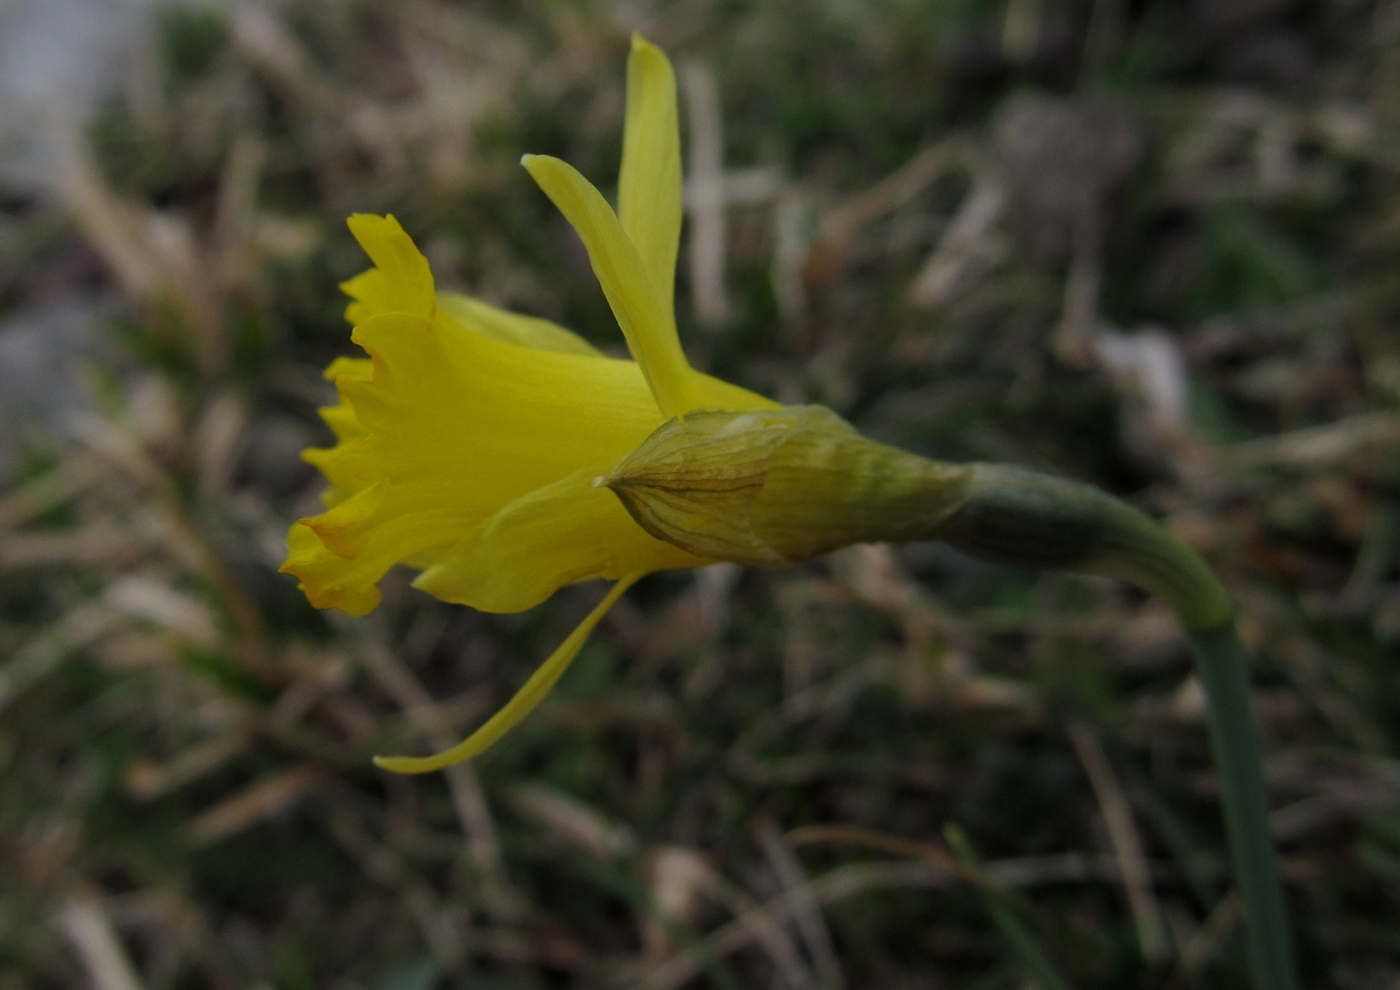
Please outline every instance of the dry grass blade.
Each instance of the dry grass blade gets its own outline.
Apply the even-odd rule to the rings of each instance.
[[[100,460],[92,456],[74,455],[65,458],[57,468],[24,486],[0,496],[0,530],[11,529],[23,525],[36,516],[67,501],[103,476],[104,470]]]
[[[687,205],[691,218],[689,246],[692,290],[697,317],[704,323],[720,323],[729,317],[729,306],[724,283],[727,251],[723,121],[717,84],[712,70],[704,63],[690,62],[683,66],[681,74],[689,113],[689,164],[687,182]]]
[[[1317,467],[1340,461],[1366,448],[1400,445],[1400,417],[1388,411],[1356,415],[1333,423],[1232,445],[1221,452],[1221,463],[1234,468],[1255,468],[1273,465],[1297,467]]]
[[[821,987],[839,990],[845,986],[845,979],[835,952],[831,937],[815,899],[799,905],[796,917],[799,930],[815,965],[817,979]],[[767,857],[786,891],[809,893],[806,877],[800,862],[775,822],[768,818],[762,818],[756,826],[757,835]]]
[[[481,788],[475,769],[470,763],[458,763],[445,771],[452,792],[453,802],[475,864],[490,884],[498,901],[498,909],[507,909],[509,888],[502,863],[494,819]],[[378,639],[366,642],[361,654],[367,667],[418,727],[427,732],[437,750],[447,749],[458,741],[448,731],[442,711],[417,679]]]
[[[1167,958],[1170,951],[1161,909],[1151,886],[1151,879],[1130,804],[1096,735],[1088,726],[1077,724],[1070,727],[1070,736],[1095,793],[1123,879],[1124,886],[1137,929],[1140,950],[1144,959],[1150,963],[1158,963]]]
[[[10,657],[0,672],[0,710],[10,703],[18,694],[44,677],[71,651],[92,643],[119,624],[122,618],[103,603],[91,602],[74,608],[58,622],[28,641]]]
[[[961,141],[950,139],[921,150],[897,170],[863,192],[829,211],[824,218],[804,265],[805,280],[811,285],[821,285],[829,282],[839,274],[855,240],[866,227],[909,202],[940,178],[964,166],[965,150]]]
[[[59,925],[79,956],[96,990],[143,990],[143,984],[127,954],[100,905],[93,900],[75,899],[69,901],[60,914]]]
[[[210,845],[225,839],[289,809],[316,787],[323,773],[319,767],[304,764],[263,779],[220,803],[189,822],[184,831],[187,843],[195,847]]]
[[[243,732],[231,732],[190,748],[168,763],[159,765],[144,761],[136,762],[128,766],[125,779],[128,792],[139,799],[152,800],[189,783],[215,770],[247,747],[249,740]]]
[[[786,922],[807,903],[832,904],[871,890],[886,888],[939,888],[948,886],[953,880],[949,873],[922,862],[880,864],[863,864],[841,867],[808,881],[804,890],[787,892],[723,926],[706,937],[703,945],[686,949],[649,972],[639,984],[638,990],[671,990],[684,984],[700,973],[707,958],[722,957],[741,950],[756,938],[756,931]]]

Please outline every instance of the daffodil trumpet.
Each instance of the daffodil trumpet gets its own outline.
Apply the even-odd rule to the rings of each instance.
[[[313,605],[361,615],[379,605],[378,581],[396,564],[418,569],[414,586],[443,600],[497,613],[532,608],[566,585],[599,577],[616,583],[506,706],[458,746],[431,757],[378,757],[377,765],[399,773],[424,773],[476,756],[520,722],[551,689],[611,605],[645,573],[726,561],[780,568],[852,543],[935,539],[998,562],[1100,573],[1133,581],[1170,602],[1194,637],[1224,781],[1225,806],[1261,987],[1291,988],[1291,954],[1268,831],[1258,752],[1229,598],[1200,559],[1140,512],[1088,486],[1002,465],[945,465],[866,439],[832,411],[816,406],[787,407],[691,368],[679,343],[672,301],[682,212],[680,153],[674,74],[663,52],[635,35],[628,64],[623,150],[616,209],[572,167],[554,157],[525,156],[522,165],[579,234],[633,359],[610,358],[567,329],[437,288],[427,261],[393,217],[354,215],[348,226],[375,266],[344,284],[353,340],[367,356],[337,359],[327,370],[341,401],[321,412],[338,442],[304,455],[326,475],[325,511],[293,524],[283,570],[296,576]]]

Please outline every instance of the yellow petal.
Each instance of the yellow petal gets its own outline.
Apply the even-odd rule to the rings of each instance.
[[[627,71],[627,97],[617,211],[623,229],[632,241],[666,311],[672,311],[676,262],[682,219],[681,162],[675,79],[669,61],[661,50],[634,33]]]
[[[530,713],[552,688],[568,667],[598,623],[623,593],[642,575],[634,574],[619,580],[604,598],[541,666],[507,704],[467,739],[446,751],[424,758],[402,757],[374,757],[377,766],[395,773],[414,774],[435,771],[477,756],[492,745]]]
[[[550,156],[525,156],[521,162],[578,233],[587,250],[593,268],[632,353],[642,369],[660,408],[669,417],[691,409],[691,371],[679,344],[673,312],[663,304],[661,295],[643,264],[634,245],[623,230],[613,210],[596,188],[568,164]]]
[[[457,293],[439,292],[437,296],[438,311],[464,328],[492,338],[534,349],[588,355],[601,355],[600,351],[576,334],[545,319],[520,315],[496,307],[469,296]]]
[[[414,581],[415,586],[444,600],[491,612],[518,612],[546,600],[560,586],[591,578],[619,579],[626,574],[700,566],[711,563],[647,534],[632,518],[612,491],[593,485],[596,478],[607,473],[611,465],[600,465],[536,490],[508,504],[450,550]]]
[[[632,243],[602,195],[570,165],[550,156],[525,156],[522,162],[535,180],[580,234],[589,254],[593,269],[627,340],[630,351],[640,365],[658,405],[667,418],[696,409],[721,409],[740,410],[777,407],[776,403],[748,391],[703,374],[690,367],[680,347],[672,311],[660,305],[659,296]]]
[[[662,420],[637,365],[629,361],[528,349],[464,330],[451,322],[385,314],[356,327],[353,338],[372,355],[372,378],[343,375],[336,382],[357,432],[330,450],[306,452],[334,486],[333,509],[301,526],[284,569],[299,576],[313,602],[347,600],[358,604],[389,568],[400,562],[428,568],[465,536],[512,501],[582,470],[613,465],[643,441]],[[316,554],[305,541],[320,529],[327,535]]]
[[[401,313],[431,317],[435,307],[433,278],[427,261],[394,217],[355,214],[347,222],[352,233],[374,263],[376,267],[342,284],[340,288],[356,300],[347,307],[346,318],[356,325],[373,316],[389,313]]]

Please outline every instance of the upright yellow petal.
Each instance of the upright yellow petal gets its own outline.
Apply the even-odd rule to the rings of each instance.
[[[604,598],[541,666],[509,702],[474,733],[456,746],[430,757],[375,757],[374,762],[379,767],[396,773],[413,774],[435,771],[475,757],[492,745],[521,721],[539,704],[567,669],[597,624],[627,589],[643,575],[635,574],[619,580]]]
[[[437,297],[438,312],[464,328],[500,340],[539,350],[598,356],[601,352],[578,335],[545,319],[521,315],[504,310],[467,295],[449,292],[438,292]]]
[[[640,365],[659,407],[666,416],[678,415],[693,407],[691,370],[680,347],[673,312],[663,304],[662,297],[613,210],[598,190],[571,166],[555,157],[526,155],[521,162],[578,233],[587,250],[593,268],[636,361]]]
[[[534,179],[579,233],[589,254],[594,271],[658,405],[666,418],[697,409],[721,409],[740,410],[777,407],[771,400],[706,375],[690,367],[679,344],[673,311],[661,305],[658,291],[641,262],[636,249],[605,199],[584,177],[566,163],[552,157],[527,155],[521,160]]]
[[[600,464],[528,493],[499,510],[420,575],[413,585],[445,601],[463,604],[488,612],[519,612],[540,603],[564,585],[591,578],[617,579],[632,573],[702,566],[710,562],[651,536],[635,522],[614,493],[593,483],[614,466]]]
[[[675,79],[669,60],[661,50],[634,33],[627,71],[627,97],[618,198],[618,214],[623,229],[632,241],[667,311],[673,310],[675,272],[682,220],[681,157]]]

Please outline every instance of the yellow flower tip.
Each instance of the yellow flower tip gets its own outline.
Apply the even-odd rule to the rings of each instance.
[[[291,574],[299,579],[301,589],[315,608],[334,608],[354,616],[365,615],[377,607],[382,599],[377,587],[347,577],[344,573],[344,562],[329,551],[315,532],[300,522],[290,528],[288,535],[289,555],[279,569],[281,573]]]
[[[359,555],[363,531],[380,507],[389,488],[388,479],[381,479],[324,513],[299,520],[300,524],[311,530],[320,540],[327,550],[344,560],[353,560]]]
[[[618,580],[604,597],[506,705],[466,739],[445,751],[426,757],[392,757],[374,756],[373,761],[376,766],[394,773],[415,774],[439,770],[475,757],[490,747],[534,710],[566,671],[596,626],[626,590],[645,574],[635,573]]]
[[[303,582],[301,586],[309,601],[317,609],[336,609],[354,617],[360,617],[368,614],[376,609],[383,599],[377,587],[372,586],[362,589],[331,587],[320,589]]]
[[[333,360],[323,373],[324,379],[334,382],[342,377],[361,379],[368,379],[372,373],[372,363],[362,358],[355,358],[342,356]]]
[[[301,451],[300,457],[302,461],[320,469],[330,461],[335,453],[335,448],[308,448]]]
[[[374,755],[372,759],[373,764],[378,768],[394,773],[404,775],[411,775],[425,773],[452,765],[452,763],[446,763],[441,766],[435,765],[433,760],[428,758],[397,757]]]
[[[428,262],[393,215],[354,214],[346,221],[350,231],[376,267],[342,284],[341,288],[355,300],[347,309],[347,317],[354,323],[381,313],[404,313],[431,317],[435,310],[434,282]]]

